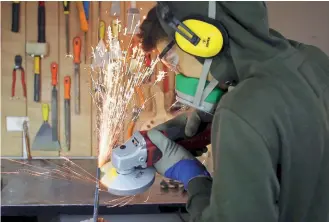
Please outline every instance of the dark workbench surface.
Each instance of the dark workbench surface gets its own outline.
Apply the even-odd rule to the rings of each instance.
[[[2,179],[1,187],[2,197],[1,201],[2,215],[23,215],[45,213],[51,213],[76,214],[92,214],[95,188],[95,181],[93,178],[96,172],[96,160],[72,160],[75,163],[62,159],[60,160],[45,160],[19,161],[15,162],[7,160],[2,160],[1,164],[2,170]],[[125,197],[125,199],[112,195],[106,192],[100,192],[100,214],[143,213],[158,213],[164,211],[169,212],[184,208],[186,200],[186,196],[181,189],[161,189],[160,184],[162,177],[157,176],[156,180],[150,190],[143,194],[137,195],[134,197]],[[65,171],[65,175],[61,174]]]

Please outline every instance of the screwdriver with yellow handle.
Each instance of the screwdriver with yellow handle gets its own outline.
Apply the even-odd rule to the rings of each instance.
[[[69,48],[70,50],[69,44],[70,46],[69,37],[69,20],[70,6],[70,2],[68,1],[63,1],[63,6],[65,18],[65,25],[66,41],[66,53],[69,54]]]

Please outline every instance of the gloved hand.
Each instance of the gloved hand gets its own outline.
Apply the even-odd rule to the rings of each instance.
[[[213,117],[209,114],[204,113],[199,111],[195,111],[187,113],[183,113],[170,120],[159,125],[153,128],[160,131],[165,131],[170,128],[175,127],[179,127],[183,128],[186,136],[188,137],[192,137],[198,133],[199,131],[200,126],[205,123],[205,124],[211,122]],[[207,147],[201,147],[202,152],[199,152],[191,153],[195,156],[200,156],[204,153],[207,152]]]
[[[187,186],[190,180],[196,177],[203,176],[210,177],[210,175],[206,169],[191,153],[181,146],[173,141],[169,139],[156,129],[153,129],[147,132],[148,136],[152,142],[157,148],[161,150],[162,154],[162,158],[154,164],[154,166],[158,173],[170,179],[179,181],[184,184],[185,189],[187,189]]]

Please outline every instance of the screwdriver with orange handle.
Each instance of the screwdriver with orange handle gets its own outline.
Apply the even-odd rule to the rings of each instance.
[[[78,10],[80,23],[80,28],[84,33],[84,45],[85,43],[84,50],[85,48],[84,52],[85,62],[86,64],[87,45],[87,34],[89,27],[88,23],[89,13],[89,2],[85,1],[77,1],[76,4]]]
[[[54,141],[58,141],[58,94],[57,85],[58,81],[57,77],[58,73],[58,64],[55,62],[54,62],[50,64],[52,65],[51,66],[52,81],[51,83],[53,87],[52,90],[51,106],[52,124],[52,140]]]
[[[71,128],[70,111],[70,96],[71,84],[71,80],[70,76],[65,76],[64,79],[64,113],[65,117],[64,121],[65,129],[65,147],[66,151],[69,151],[70,149],[70,136],[71,138],[70,132]]]
[[[81,58],[80,60],[81,52],[81,38],[79,37],[75,37],[73,40],[73,53],[74,71],[74,88],[75,94],[74,92],[75,100],[75,114],[80,114],[80,68]]]

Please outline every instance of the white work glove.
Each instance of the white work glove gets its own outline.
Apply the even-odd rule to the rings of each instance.
[[[161,159],[156,162],[154,166],[158,173],[170,179],[176,180],[182,182],[186,190],[190,180],[196,177],[203,176],[210,177],[210,175],[204,166],[188,151],[180,145],[169,139],[162,133],[155,129],[148,131],[148,136],[152,142],[162,153]]]

